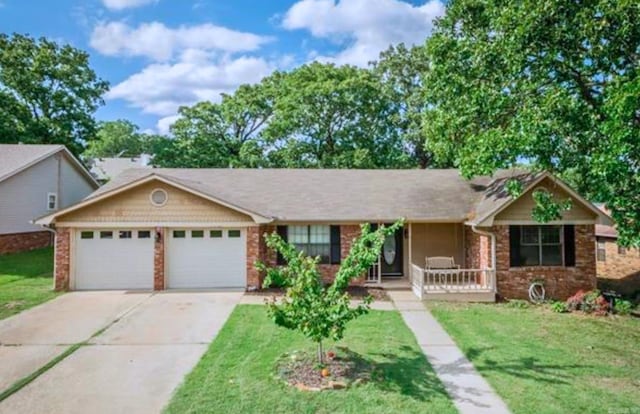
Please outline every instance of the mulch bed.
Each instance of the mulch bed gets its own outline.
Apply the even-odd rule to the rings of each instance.
[[[390,301],[390,300],[387,294],[383,289],[377,288],[371,288],[365,287],[353,286],[346,289],[353,299],[361,299],[368,295],[372,296],[374,301]],[[270,288],[268,289],[264,289],[246,292],[247,295],[263,296],[267,297],[284,295],[284,289],[280,288]]]
[[[331,358],[326,356],[324,366],[319,366],[316,355],[308,352],[294,352],[282,355],[278,360],[276,366],[277,377],[289,385],[304,391],[319,391],[333,389],[345,389],[369,381],[375,373],[373,364],[345,348],[341,347],[334,351],[329,351],[326,355],[336,354]],[[323,376],[323,368],[325,371],[326,376]]]

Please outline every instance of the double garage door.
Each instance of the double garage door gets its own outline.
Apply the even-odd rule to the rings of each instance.
[[[165,234],[165,288],[188,289],[235,288],[244,288],[246,279],[246,237],[244,229],[170,229]],[[92,230],[79,230],[76,235],[75,262],[75,290],[114,289],[153,289],[154,271],[154,245],[155,231],[151,229],[106,229]]]

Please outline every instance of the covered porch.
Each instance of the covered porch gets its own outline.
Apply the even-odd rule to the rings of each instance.
[[[485,301],[490,302],[495,301],[496,284],[495,268],[492,264],[493,250],[493,243],[489,234],[460,223],[408,223],[395,235],[389,237],[386,241],[378,261],[368,272],[366,282],[367,286],[375,286],[390,290],[399,289],[411,289],[420,299],[433,300]]]

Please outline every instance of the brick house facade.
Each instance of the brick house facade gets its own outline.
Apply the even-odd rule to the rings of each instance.
[[[0,255],[5,254],[10,254],[52,246],[54,242],[54,235],[48,231],[38,231],[34,232],[9,234],[4,234],[0,235]]]
[[[614,290],[626,296],[635,297],[640,295],[640,248],[625,248],[618,245],[617,238],[597,236],[596,246],[597,258],[596,264],[599,288],[605,290]]]

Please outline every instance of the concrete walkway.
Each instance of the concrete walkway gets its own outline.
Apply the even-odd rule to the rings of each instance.
[[[415,335],[422,350],[449,394],[458,410],[463,414],[506,414],[510,413],[506,405],[486,381],[475,369],[471,363],[464,355],[451,338],[434,318],[421,301],[410,291],[389,291],[388,293],[396,308],[401,314],[405,322]]]

